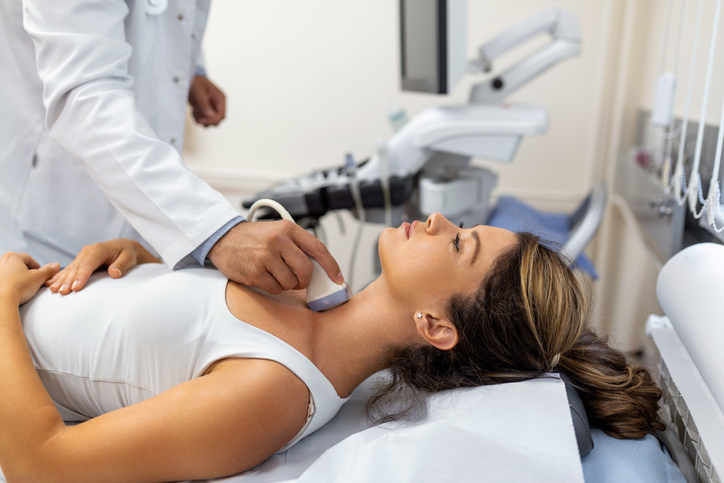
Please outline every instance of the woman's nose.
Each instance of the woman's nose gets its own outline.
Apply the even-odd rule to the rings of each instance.
[[[433,213],[428,217],[427,224],[427,229],[428,233],[433,234],[440,230],[446,220],[444,216],[439,213]]]

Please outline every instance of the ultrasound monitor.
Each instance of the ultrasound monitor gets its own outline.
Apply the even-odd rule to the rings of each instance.
[[[467,9],[467,0],[400,0],[401,76],[403,90],[439,94],[449,94],[466,71]]]

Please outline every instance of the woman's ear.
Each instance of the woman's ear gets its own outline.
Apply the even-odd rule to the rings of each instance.
[[[429,344],[441,350],[450,350],[458,343],[458,335],[457,330],[452,322],[444,318],[439,318],[429,313],[418,312],[414,318],[418,332]]]

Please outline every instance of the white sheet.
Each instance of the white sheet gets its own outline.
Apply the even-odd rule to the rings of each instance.
[[[427,405],[428,416],[423,423],[393,423],[370,428],[364,417],[364,402],[371,389],[371,379],[360,386],[335,418],[323,428],[303,440],[283,454],[273,456],[259,466],[240,475],[214,481],[227,483],[308,482],[412,482],[469,481],[583,482],[583,474],[563,382],[557,379],[542,379],[524,382],[453,391],[431,397]]]

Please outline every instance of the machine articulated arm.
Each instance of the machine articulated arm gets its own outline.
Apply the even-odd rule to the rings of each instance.
[[[501,104],[507,96],[554,65],[580,52],[581,36],[579,25],[575,16],[567,11],[554,6],[541,11],[507,30],[479,48],[479,58],[471,63],[471,68],[480,72],[488,72],[492,70],[492,61],[526,41],[546,32],[552,37],[552,41],[538,51],[489,81],[475,85],[471,91],[470,104]]]

